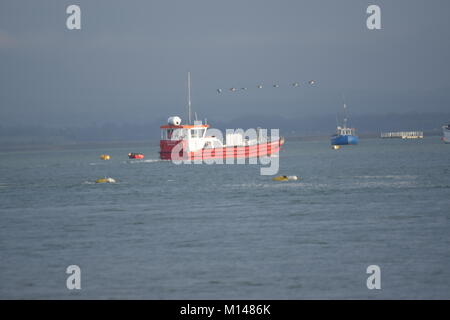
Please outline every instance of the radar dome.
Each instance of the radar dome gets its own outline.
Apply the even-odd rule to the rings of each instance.
[[[169,117],[168,120],[168,124],[171,125],[175,125],[177,126],[181,124],[181,118],[177,116],[172,116],[174,117]]]

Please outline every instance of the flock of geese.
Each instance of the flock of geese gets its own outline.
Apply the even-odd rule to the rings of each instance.
[[[300,85],[300,83],[299,82],[295,82],[290,85],[293,87],[299,87]],[[230,92],[234,92],[238,91],[238,89],[234,87],[232,87],[228,89]],[[306,83],[309,85],[314,85],[315,83],[315,81],[314,80],[310,80]],[[255,87],[262,90],[263,86],[262,84],[259,84]],[[249,89],[247,87],[243,87],[239,89],[241,90],[239,91],[245,91]],[[220,88],[218,88],[216,92],[220,94],[224,91]],[[272,86],[273,88],[277,88],[280,86],[277,84],[273,84]]]

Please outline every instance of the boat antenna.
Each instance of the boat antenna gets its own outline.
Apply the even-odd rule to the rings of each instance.
[[[345,103],[344,104],[344,128],[347,128],[347,120],[348,122],[347,113],[347,107]]]
[[[188,72],[188,124],[191,124],[191,91],[190,76],[190,72]]]
[[[342,94],[343,104],[344,116],[343,127],[346,128],[347,128],[347,106],[345,102],[345,98],[344,94]]]

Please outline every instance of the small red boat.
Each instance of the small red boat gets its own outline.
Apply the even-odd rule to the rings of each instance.
[[[129,153],[128,156],[131,159],[144,159],[144,154],[140,153]]]

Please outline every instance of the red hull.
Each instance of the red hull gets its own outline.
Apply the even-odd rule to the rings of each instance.
[[[207,160],[213,159],[242,158],[262,157],[277,153],[284,142],[282,138],[277,141],[270,142],[249,146],[240,146],[217,148],[210,148],[204,149],[194,152],[184,153],[182,147],[178,155],[175,153],[176,159],[173,159],[172,154],[172,149],[180,143],[182,143],[181,141],[161,140],[160,143],[160,158],[164,160]]]

